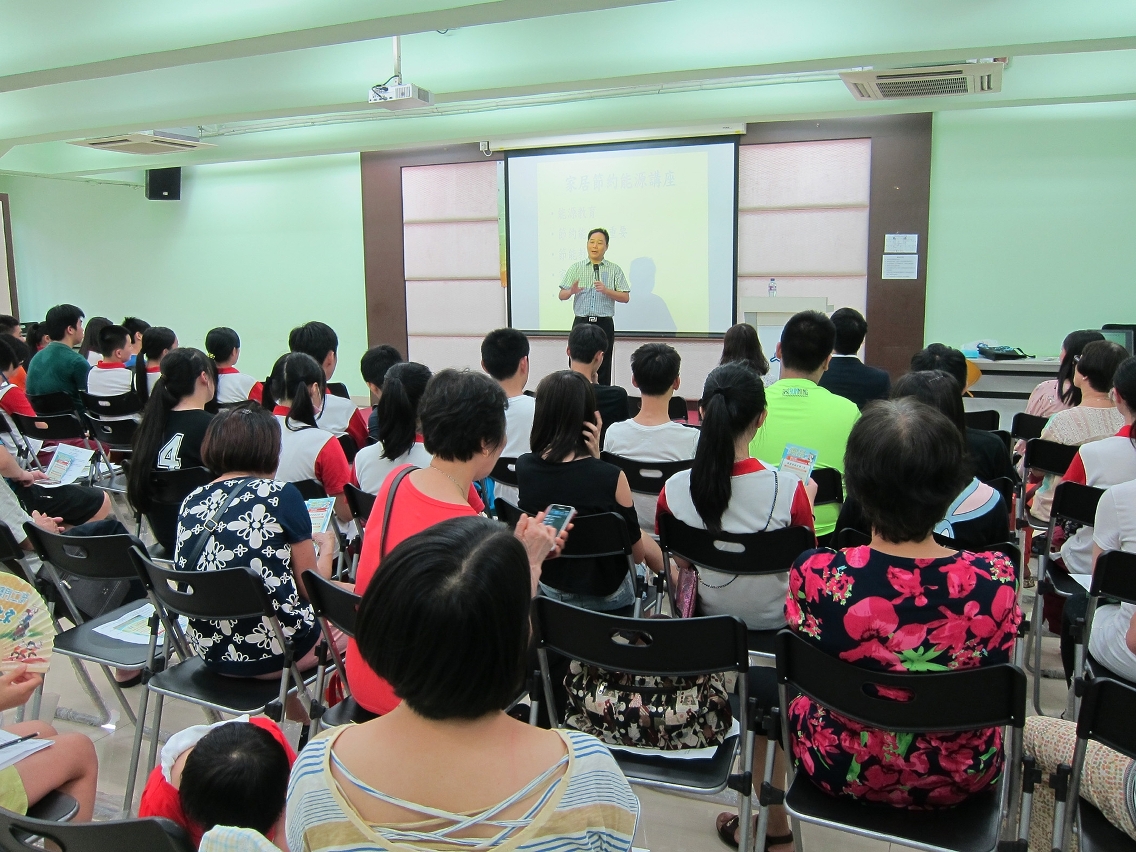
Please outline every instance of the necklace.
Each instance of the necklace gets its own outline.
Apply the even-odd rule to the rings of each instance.
[[[452,476],[439,468],[438,468],[431,463],[429,467],[440,473],[451,481],[457,489],[463,500],[467,498],[467,491],[463,488],[461,483]]]

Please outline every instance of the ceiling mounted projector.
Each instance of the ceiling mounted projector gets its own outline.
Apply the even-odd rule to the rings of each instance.
[[[391,110],[409,109],[432,106],[435,100],[432,93],[413,84],[399,82],[393,85],[383,84],[373,86],[369,91],[368,102]]]

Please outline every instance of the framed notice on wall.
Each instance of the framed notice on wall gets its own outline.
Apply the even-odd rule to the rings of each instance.
[[[0,192],[0,314],[6,314],[18,316],[18,310],[14,258],[9,202],[9,195]]]

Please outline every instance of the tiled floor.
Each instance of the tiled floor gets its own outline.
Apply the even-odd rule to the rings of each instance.
[[[712,800],[673,795],[637,787],[642,805],[642,814],[635,846],[657,852],[691,852],[726,849],[714,832],[714,818],[720,811],[731,809],[734,799],[724,794]],[[119,710],[102,673],[91,666],[91,675],[100,692],[105,696],[113,715],[112,721],[101,728],[56,719],[55,724],[59,730],[82,732],[94,740],[100,763],[98,818],[114,817],[121,806],[134,730],[130,724],[117,724]],[[58,707],[92,715],[96,709],[81,687],[68,660],[57,658],[45,683],[45,707],[49,707],[58,695]],[[806,825],[803,831],[804,850],[811,852],[900,852],[901,847]],[[203,712],[182,702],[168,701],[165,706],[162,728],[164,734],[204,721]],[[1059,715],[1065,704],[1064,681],[1045,679],[1042,683],[1042,706],[1047,715]],[[1055,636],[1044,639],[1043,669],[1061,669]],[[132,706],[136,706],[141,688],[127,690]],[[139,772],[138,792],[144,782],[143,772]],[[12,721],[13,712],[9,711],[6,721]]]

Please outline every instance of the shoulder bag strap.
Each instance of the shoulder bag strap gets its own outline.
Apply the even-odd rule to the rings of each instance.
[[[391,512],[396,492],[403,479],[411,472],[420,469],[412,465],[408,465],[398,472],[394,477],[388,489],[380,535],[379,556],[380,562],[386,551],[386,542]]]
[[[240,491],[249,480],[249,477],[243,477],[230,489],[225,498],[216,510],[204,523],[205,532],[194,545],[191,552],[186,558],[185,565],[187,570],[195,569],[210,535],[216,530],[219,520]]]

